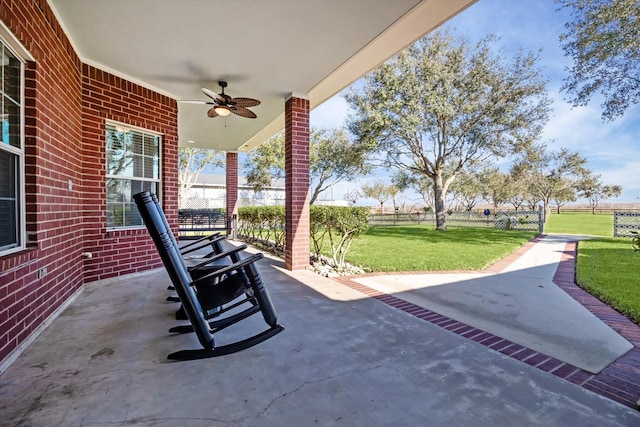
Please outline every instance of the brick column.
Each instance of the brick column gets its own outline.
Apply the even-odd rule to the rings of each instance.
[[[286,220],[285,267],[290,270],[300,270],[307,269],[309,265],[309,161],[309,100],[292,96],[285,101],[285,216]]]
[[[231,228],[227,230],[229,238],[233,238],[236,236],[237,230],[232,228],[234,226],[232,218],[235,214],[237,218],[238,210],[237,202],[238,196],[238,156],[237,152],[226,152],[226,213],[227,223]]]

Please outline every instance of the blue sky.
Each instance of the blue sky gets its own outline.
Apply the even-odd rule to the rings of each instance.
[[[622,185],[623,193],[620,198],[609,200],[605,202],[635,202],[640,206],[640,121],[640,104],[629,109],[624,116],[612,122],[602,122],[599,99],[594,99],[585,107],[573,108],[565,99],[565,94],[558,91],[566,74],[565,68],[572,63],[563,54],[558,39],[569,16],[566,10],[558,10],[554,0],[481,0],[445,24],[460,33],[465,34],[473,41],[493,32],[501,38],[496,46],[501,47],[507,57],[513,56],[521,48],[525,51],[535,51],[542,49],[539,65],[543,73],[550,81],[548,86],[549,94],[554,101],[553,110],[542,139],[553,150],[565,147],[578,152],[589,161],[587,165],[594,173],[601,174],[604,183]],[[348,107],[341,95],[336,95],[311,112],[311,127],[341,127],[348,114]],[[357,183],[340,183],[333,191],[333,199],[343,199],[343,194],[352,189],[357,189],[365,182],[378,179],[389,174],[379,172],[368,177],[359,179]],[[407,194],[410,203],[417,196]],[[364,204],[374,204],[372,200],[363,200]]]

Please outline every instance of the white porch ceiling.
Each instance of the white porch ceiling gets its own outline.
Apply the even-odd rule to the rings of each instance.
[[[236,116],[207,118],[207,105],[178,104],[179,145],[186,145],[192,140],[194,146],[230,151],[248,151],[284,127],[284,101],[291,94],[309,99],[311,108],[316,107],[401,49],[438,26],[477,0],[48,0],[83,62],[118,75],[179,100],[207,99],[199,88],[205,87],[219,93],[218,80],[229,82],[225,92],[233,97],[249,97],[261,100],[261,105],[252,108],[258,119],[248,119]]]

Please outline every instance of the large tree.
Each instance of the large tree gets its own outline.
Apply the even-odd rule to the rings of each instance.
[[[555,204],[557,214],[560,214],[560,208],[568,202],[572,202],[576,201],[576,187],[571,183],[560,185],[560,189],[555,192],[552,196],[553,203]]]
[[[481,179],[483,192],[482,194],[484,199],[492,204],[495,213],[497,212],[502,205],[508,201],[512,195],[510,191],[515,189],[515,186],[511,185],[509,176],[502,172],[496,167],[485,167],[479,175],[480,181]]]
[[[406,170],[398,169],[391,178],[392,183],[401,191],[412,190],[419,194],[422,199],[424,206],[429,208],[430,210],[434,210],[433,183],[431,179],[423,175],[419,176],[410,174]]]
[[[190,147],[178,147],[178,172],[179,190],[179,206],[182,207],[184,202],[188,196],[189,191],[197,180],[199,175],[206,167],[210,166],[215,167],[224,166],[225,162],[225,154],[223,151]]]
[[[600,175],[595,175],[591,173],[588,173],[579,180],[576,187],[579,195],[587,200],[591,209],[593,214],[599,205],[600,201],[606,199],[620,196],[622,192],[622,187],[619,185],[604,185]]]
[[[612,120],[623,115],[628,108],[640,101],[640,2],[636,0],[555,0],[563,7],[571,10],[571,21],[564,24],[567,31],[560,36],[562,47],[566,55],[573,59],[573,65],[569,68],[570,76],[565,79],[563,89],[572,97],[570,101],[576,106],[586,105],[595,93],[604,95],[602,120]]]
[[[496,38],[491,35],[474,44],[447,31],[439,30],[420,40],[364,77],[363,85],[358,85],[345,97],[354,113],[349,120],[349,128],[363,146],[381,153],[387,166],[403,169],[418,178],[423,177],[432,181],[436,216],[436,229],[446,230],[445,199],[449,187],[457,175],[467,166],[494,156],[503,156],[537,138],[548,117],[550,101],[546,93],[546,82],[536,67],[537,55],[520,53],[510,61],[498,53],[494,45]]]
[[[481,171],[464,171],[459,174],[458,178],[454,180],[450,188],[457,203],[466,211],[471,211],[481,200],[485,191],[485,183],[482,177]]]
[[[372,198],[377,200],[380,204],[380,213],[384,213],[384,203],[391,197],[394,201],[395,206],[395,196],[398,194],[399,190],[397,186],[393,184],[387,184],[381,180],[377,180],[369,184],[363,184],[361,190],[362,194],[366,197]]]
[[[352,143],[343,129],[311,129],[310,134],[310,169],[311,189],[310,204],[314,203],[322,192],[327,190],[339,182],[368,172],[370,166],[366,164],[367,152]],[[283,177],[285,170],[285,149],[284,132],[280,132],[250,152],[243,166],[249,183],[255,191],[261,191],[270,186],[273,179]]]
[[[528,184],[527,192],[529,199],[542,201],[544,209],[544,223],[549,216],[551,202],[554,197],[566,198],[569,193],[574,191],[576,184],[581,177],[588,173],[586,166],[586,159],[578,153],[562,148],[556,152],[548,151],[545,144],[538,144],[530,147],[518,161],[513,165],[511,174]]]
[[[507,175],[505,180],[506,184],[505,190],[506,194],[506,201],[513,206],[516,212],[528,201],[532,202],[533,210],[537,202],[532,200],[528,191],[528,183],[524,176],[519,175],[516,171],[512,171]]]

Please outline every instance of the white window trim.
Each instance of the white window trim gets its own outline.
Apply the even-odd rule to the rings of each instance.
[[[10,145],[2,146],[3,150],[19,156],[19,169],[17,172],[19,175],[18,195],[19,201],[18,205],[19,213],[17,218],[19,222],[18,239],[18,246],[0,251],[0,256],[4,256],[23,251],[27,248],[26,217],[25,164],[25,71],[26,61],[34,61],[34,59],[29,53],[8,29],[1,20],[0,23],[0,39],[11,52],[21,62],[20,83],[20,149]]]
[[[106,184],[106,179],[110,178],[119,179],[134,179],[138,181],[153,182],[158,182],[158,192],[157,196],[160,200],[162,191],[162,166],[163,162],[162,153],[162,147],[164,143],[164,134],[144,128],[111,120],[105,120],[105,132],[107,126],[111,126],[128,130],[133,130],[155,136],[159,137],[160,141],[158,153],[159,164],[158,179],[154,179],[139,177],[126,177],[115,175],[105,174],[105,186]],[[145,224],[137,226],[106,226],[107,231],[122,231],[129,230],[146,229]],[[106,166],[106,149],[105,151],[105,168]]]
[[[24,62],[31,61],[35,61],[35,59],[21,43],[11,32],[1,20],[0,22],[0,37],[9,48]]]

